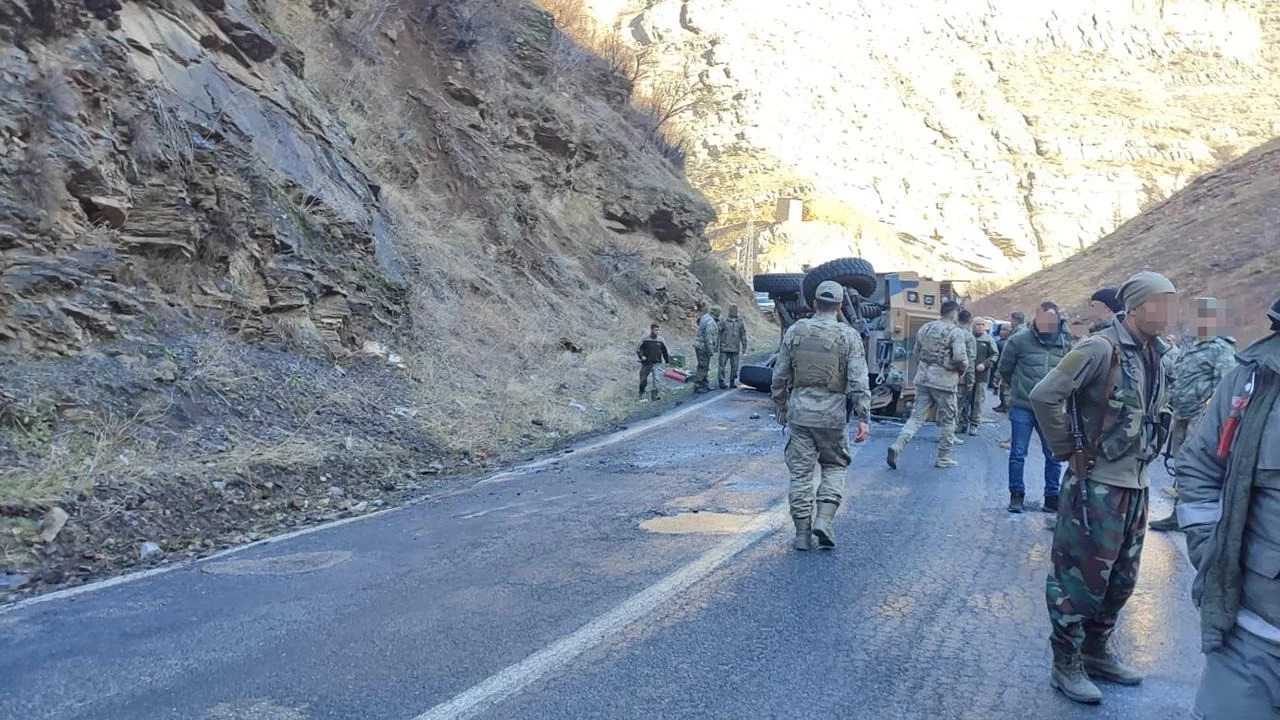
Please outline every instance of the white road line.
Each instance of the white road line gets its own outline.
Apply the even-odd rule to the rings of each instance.
[[[473,717],[520,692],[533,683],[565,666],[581,655],[658,609],[764,537],[780,529],[789,519],[783,510],[786,502],[780,502],[758,515],[738,534],[620,604],[568,636],[512,665],[449,700],[417,716],[414,720],[459,720]]]
[[[418,504],[464,494],[491,483],[506,481],[535,469],[566,460],[571,456],[561,453],[515,467],[498,473],[466,487],[441,493],[435,493],[416,498],[397,506],[357,516],[340,519],[262,539],[257,541],[229,548],[199,559],[177,562],[159,567],[143,570],[52,592],[0,606],[0,615],[50,601],[69,598],[148,578],[222,558],[258,546],[277,543],[294,538],[393,513]],[[609,435],[576,449],[573,455],[586,454],[630,439],[730,397],[732,393],[718,393],[706,400]]]

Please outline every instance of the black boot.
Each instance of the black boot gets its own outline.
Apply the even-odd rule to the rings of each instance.
[[[1179,531],[1180,528],[1176,513],[1172,513],[1167,517],[1157,520],[1150,523],[1149,527],[1153,530],[1162,532]]]
[[[1011,497],[1007,512],[1014,513],[1022,513],[1024,510],[1024,493],[1011,493]]]
[[[1057,495],[1045,497],[1042,510],[1047,513],[1057,513],[1058,509],[1059,499]]]

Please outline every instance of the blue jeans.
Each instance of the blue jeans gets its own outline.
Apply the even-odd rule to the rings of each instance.
[[[1009,459],[1009,493],[1014,494],[1023,494],[1025,490],[1023,479],[1026,458],[1033,430],[1039,437],[1045,460],[1044,469],[1045,482],[1044,497],[1058,497],[1062,463],[1054,460],[1051,449],[1039,427],[1033,412],[1027,408],[1013,407],[1009,411],[1009,418],[1011,425],[1011,447]]]

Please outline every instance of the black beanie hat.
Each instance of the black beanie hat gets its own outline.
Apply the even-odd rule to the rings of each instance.
[[[1114,288],[1104,288],[1097,291],[1091,296],[1090,301],[1098,301],[1103,303],[1114,313],[1118,313],[1124,310],[1123,306],[1119,300],[1118,295],[1118,290]]]

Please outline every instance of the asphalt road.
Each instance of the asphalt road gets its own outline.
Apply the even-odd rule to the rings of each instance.
[[[126,720],[217,718],[255,720],[505,718],[1055,718],[1185,719],[1201,666],[1196,617],[1189,599],[1190,572],[1178,536],[1149,533],[1140,583],[1117,632],[1117,646],[1149,676],[1140,688],[1108,687],[1101,707],[1077,707],[1050,690],[1044,586],[1050,536],[1040,512],[1011,517],[1004,509],[1007,453],[996,446],[1004,426],[992,425],[955,452],[961,467],[945,471],[932,468],[936,428],[925,428],[893,472],[882,458],[898,427],[879,423],[855,458],[834,552],[790,552],[781,434],[762,394],[742,392],[723,397],[652,431],[385,514],[275,542],[122,584],[0,610],[0,718]],[[1156,493],[1151,512],[1162,516],[1170,504]],[[1033,469],[1027,474],[1033,500],[1039,500]]]

